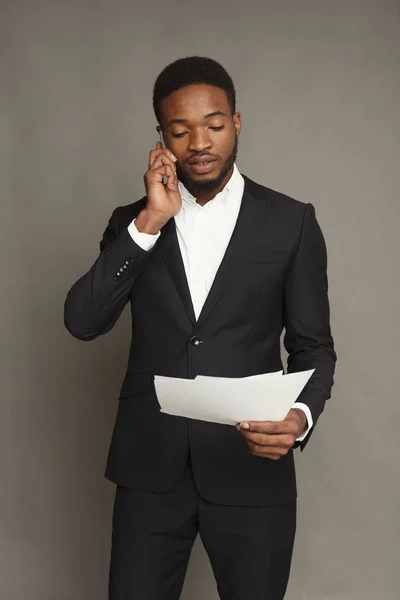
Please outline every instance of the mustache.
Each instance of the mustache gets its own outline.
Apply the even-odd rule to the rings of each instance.
[[[186,160],[185,159],[185,163],[187,163],[192,160],[196,158],[211,157],[216,160],[220,160],[220,157],[217,155],[212,154],[208,152],[204,152],[200,153],[196,153],[192,155]]]

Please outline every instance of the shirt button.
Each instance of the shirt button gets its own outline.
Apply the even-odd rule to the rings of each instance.
[[[192,336],[190,339],[190,341],[191,345],[196,346],[201,345],[199,344],[204,343],[196,336]]]

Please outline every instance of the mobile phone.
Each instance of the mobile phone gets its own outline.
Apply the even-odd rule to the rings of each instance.
[[[165,145],[163,137],[162,130],[161,126],[157,126],[157,130],[159,134],[161,144],[163,149],[165,149]],[[166,176],[164,176],[163,179],[163,184],[166,185],[168,180]]]
[[[160,140],[163,149],[164,147],[165,149],[165,145],[163,137],[162,130],[161,126],[157,126],[157,130],[159,134]]]

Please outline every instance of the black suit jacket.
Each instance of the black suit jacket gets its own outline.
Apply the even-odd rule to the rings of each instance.
[[[114,210],[100,245],[101,252],[91,269],[72,286],[65,303],[65,324],[72,335],[83,340],[91,340],[111,329],[129,301],[132,315],[132,339],[127,371],[120,394],[119,405],[106,468],[106,477],[119,485],[161,492],[171,490],[180,478],[190,449],[196,483],[202,496],[213,503],[235,505],[266,505],[289,501],[296,496],[293,450],[278,461],[252,456],[244,439],[234,427],[170,416],[160,412],[154,385],[154,374],[191,379],[198,375],[240,377],[281,370],[280,335],[285,327],[285,346],[289,353],[288,372],[295,372],[314,368],[315,372],[298,400],[309,406],[315,424],[330,394],[336,358],[329,323],[325,244],[312,207],[259,185],[245,177],[245,189],[236,227],[201,313],[196,322],[173,219],[166,224],[157,243],[150,252],[143,251],[130,237],[127,226],[144,206],[147,199]]]

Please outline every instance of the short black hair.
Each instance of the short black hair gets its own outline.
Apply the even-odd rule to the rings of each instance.
[[[223,66],[215,60],[205,57],[193,56],[179,59],[165,67],[156,79],[153,90],[153,107],[157,120],[161,125],[161,105],[162,101],[175,91],[192,84],[206,84],[225,90],[233,115],[236,109],[236,94],[233,82],[230,76]]]

